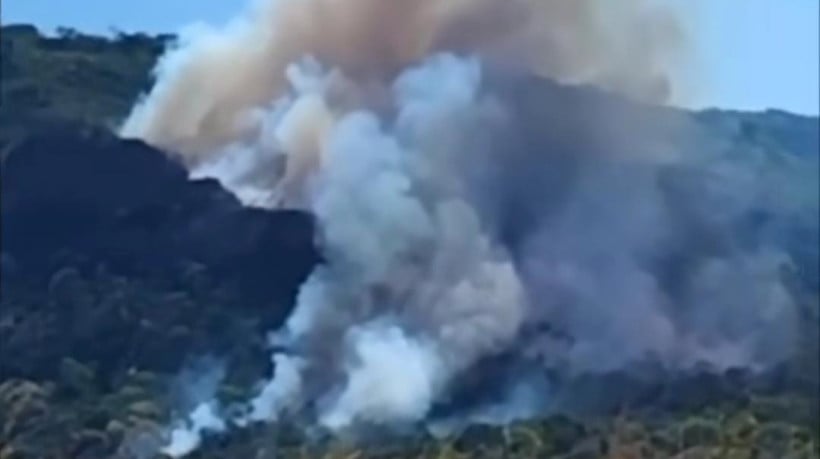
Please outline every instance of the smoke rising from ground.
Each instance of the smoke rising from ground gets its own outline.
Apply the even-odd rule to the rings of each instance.
[[[201,359],[184,368],[177,380],[177,391],[182,407],[189,412],[185,418],[178,421],[167,433],[167,445],[160,451],[153,451],[148,456],[152,456],[159,452],[172,457],[184,456],[198,448],[204,434],[224,432],[228,427],[218,409],[215,399],[218,387],[225,376],[224,363],[213,359]]]
[[[487,238],[474,211],[440,175],[435,149],[416,149],[439,130],[458,132],[457,123],[476,114],[479,68],[477,60],[462,61],[450,56],[438,56],[426,66],[408,71],[395,82],[395,98],[401,106],[393,126],[387,126],[370,112],[353,112],[338,121],[325,144],[321,169],[314,178],[308,204],[323,223],[323,246],[332,263],[317,269],[302,288],[296,309],[285,328],[280,345],[309,352],[307,375],[326,406],[320,419],[336,429],[355,422],[420,421],[452,376],[487,354],[499,351],[513,341],[524,315],[524,290],[506,253]]]
[[[710,151],[681,152],[688,127],[649,108],[540,82],[536,89],[519,72],[547,75],[565,82],[586,82],[631,95],[657,98],[656,83],[674,80],[666,65],[677,48],[674,22],[646,2],[532,1],[281,0],[257,3],[250,13],[226,29],[191,31],[159,66],[156,88],[138,105],[122,130],[181,155],[196,176],[215,176],[250,206],[306,208],[317,216],[326,263],[318,267],[302,287],[286,326],[270,335],[275,372],[250,403],[250,413],[230,420],[239,425],[306,413],[318,424],[337,431],[364,425],[410,424],[427,420],[436,407],[464,390],[487,360],[504,359],[514,363],[478,377],[499,379],[501,399],[471,410],[477,418],[510,419],[544,408],[566,388],[546,382],[548,372],[564,380],[651,363],[671,372],[705,364],[719,370],[735,367],[764,369],[790,356],[796,315],[793,301],[781,278],[789,256],[740,225],[747,214],[766,206],[760,190],[775,190],[783,177],[760,182],[754,164],[719,160]],[[197,413],[212,427],[213,408]]]

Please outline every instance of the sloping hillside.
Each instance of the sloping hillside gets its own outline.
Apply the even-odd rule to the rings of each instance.
[[[225,402],[246,400],[260,378],[271,372],[265,333],[281,324],[291,309],[300,284],[321,259],[311,216],[303,212],[248,209],[214,180],[189,181],[183,168],[158,150],[138,141],[118,139],[111,131],[151,83],[150,70],[172,36],[122,35],[108,39],[65,31],[58,37],[45,37],[28,25],[3,26],[2,106],[0,110],[0,147],[2,151],[2,306],[0,310],[0,459],[76,457],[86,459],[155,457],[169,421],[193,408],[179,388],[205,384]],[[818,147],[818,119],[775,111],[752,113],[713,110],[697,112],[633,105],[617,108],[639,126],[647,119],[681,126],[683,153],[718,166],[715,173],[743,164],[755,185],[736,189],[755,193],[753,210],[737,217],[732,243],[786,248],[795,265],[782,274],[799,300],[802,328],[796,332],[800,351],[785,364],[760,374],[738,369],[719,374],[704,370],[646,380],[619,371],[576,380],[577,393],[590,400],[608,399],[586,417],[553,416],[501,426],[479,425],[456,430],[445,438],[436,438],[422,428],[402,433],[378,431],[368,438],[329,438],[323,431],[307,435],[291,424],[253,425],[228,434],[209,436],[195,458],[325,457],[330,458],[691,458],[820,458],[820,419],[816,410],[820,380],[817,363],[820,316],[818,274]],[[543,127],[573,116],[582,121],[623,102],[586,88],[567,88],[533,77],[503,90],[520,110],[517,135],[528,148],[540,143],[560,146],[561,136],[584,136],[583,132],[544,132]],[[189,374],[214,365],[225,378],[215,383],[194,383]],[[671,181],[701,179],[673,169],[666,177]],[[656,149],[663,139],[648,138],[641,146]],[[517,222],[526,222],[527,207],[503,210],[522,214]],[[516,228],[508,228],[507,239],[515,245]],[[222,368],[208,360],[213,358],[227,362]],[[493,381],[479,380],[475,387],[492,385]],[[747,199],[741,192],[725,199]]]
[[[138,34],[133,35],[123,34],[111,38],[85,35],[66,29],[57,36],[43,36],[31,25],[8,25],[2,27],[2,89],[0,93],[0,141],[4,141],[17,134],[24,124],[33,120],[53,119],[72,120],[112,127],[121,121],[138,95],[150,86],[150,70],[171,36],[154,37]]]

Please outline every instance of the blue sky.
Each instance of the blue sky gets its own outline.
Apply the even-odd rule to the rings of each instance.
[[[820,19],[820,0],[655,0],[674,4],[686,19],[686,25],[694,39],[694,62],[697,76],[695,93],[683,102],[693,107],[714,106],[743,109],[779,108],[800,113],[819,114],[820,50],[818,46],[818,23]],[[48,30],[61,25],[92,32],[104,33],[113,28],[126,31],[168,32],[195,21],[222,23],[243,7],[246,0],[144,0],[123,2],[103,0],[3,0],[2,23],[33,22]]]

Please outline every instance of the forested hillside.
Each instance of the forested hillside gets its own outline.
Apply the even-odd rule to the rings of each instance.
[[[152,86],[151,70],[174,37],[124,33],[102,38],[65,29],[49,38],[27,24],[2,27],[2,105],[0,109],[0,148],[2,152],[2,304],[0,308],[0,459],[79,458],[156,458],[170,422],[193,408],[181,395],[191,373],[213,359],[226,362],[212,391],[225,403],[246,400],[271,369],[266,333],[282,324],[291,311],[300,285],[323,259],[311,215],[303,211],[249,209],[213,179],[189,180],[187,171],[161,151],[138,140],[121,140],[114,133],[139,97]],[[299,427],[300,418],[207,435],[197,458],[566,458],[736,458],[807,459],[820,457],[818,330],[820,324],[818,154],[820,139],[818,119],[776,111],[753,113],[713,110],[695,112],[664,108],[645,116],[686,120],[692,154],[726,165],[753,163],[756,207],[737,221],[737,232],[730,235],[704,235],[704,239],[736,238],[738,245],[782,247],[792,261],[783,271],[784,282],[799,302],[798,352],[781,365],[759,373],[742,368],[722,372],[692,370],[688,374],[614,371],[573,381],[580,394],[607,393],[606,402],[585,413],[545,413],[543,417],[502,425],[461,426],[440,439],[422,425],[408,432],[376,431],[371,437],[341,438]],[[553,83],[536,79],[514,96],[527,102],[550,98],[608,100],[593,90],[557,88]],[[534,137],[548,111],[531,110]]]

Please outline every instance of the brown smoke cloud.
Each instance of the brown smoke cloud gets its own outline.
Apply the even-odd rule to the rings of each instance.
[[[488,61],[571,83],[589,83],[643,99],[662,101],[672,95],[675,65],[683,44],[683,34],[673,13],[646,0],[628,0],[613,2],[602,0],[261,0],[253,4],[244,15],[222,30],[192,29],[182,35],[180,45],[165,56],[157,69],[157,85],[135,109],[122,128],[123,136],[142,138],[152,144],[179,153],[192,165],[228,144],[242,141],[261,129],[253,111],[263,109],[287,90],[287,67],[305,56],[313,56],[324,66],[336,69],[355,82],[357,88],[382,86],[404,68],[437,51],[476,53]]]

